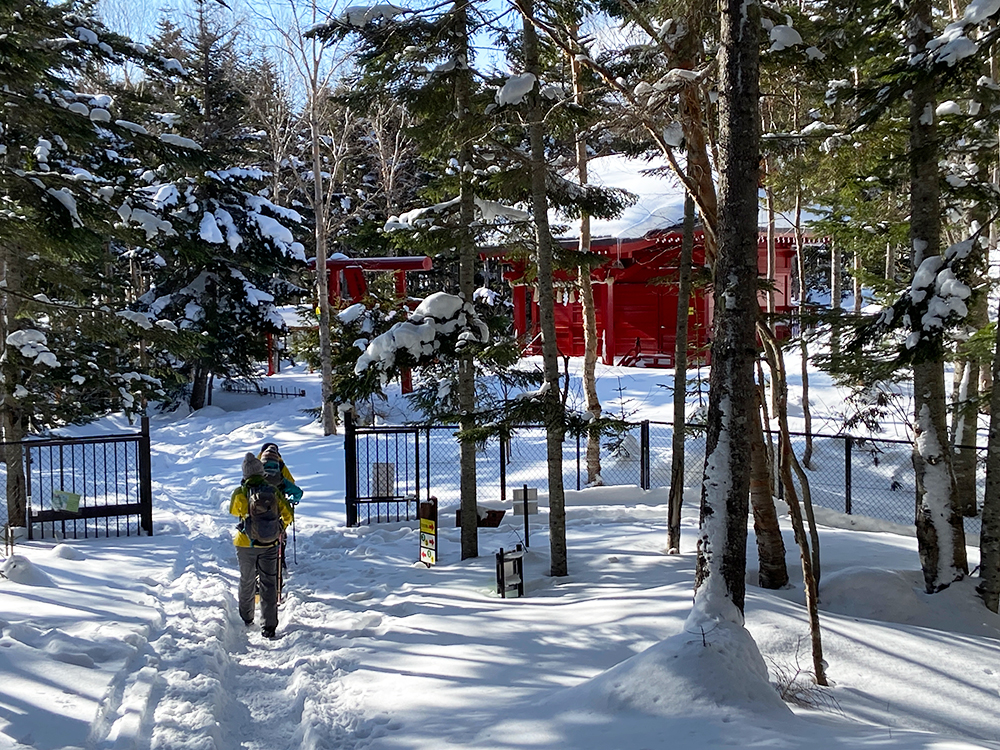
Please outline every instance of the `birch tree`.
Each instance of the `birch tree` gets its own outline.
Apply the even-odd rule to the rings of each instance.
[[[914,434],[913,462],[916,476],[917,510],[916,523],[918,546],[926,590],[930,593],[943,589],[966,574],[967,568],[962,520],[953,507],[955,484],[946,424],[943,352],[937,346],[913,364]],[[937,135],[935,125],[935,80],[926,74],[914,82],[910,100],[910,218],[911,266],[915,276],[940,266],[940,208],[937,159]],[[918,64],[926,53],[933,32],[932,3],[928,0],[913,0],[907,4],[908,19],[907,40],[912,62]],[[923,319],[911,319],[914,333],[921,335],[924,325]]]
[[[330,188],[330,181],[337,178],[324,159],[323,146],[326,135],[324,113],[325,105],[346,56],[338,49],[329,47],[316,37],[307,35],[306,31],[329,19],[329,15],[313,0],[289,0],[286,10],[274,5],[267,5],[268,14],[264,19],[282,42],[282,50],[291,63],[304,100],[305,120],[309,135],[309,157],[311,190],[304,192],[314,217],[314,234],[313,241],[318,319],[319,354],[321,377],[321,422],[324,435],[336,434],[337,425],[336,405],[333,401],[332,345],[330,332],[331,312],[329,301],[329,281],[326,266],[329,255],[330,228],[334,205],[339,203],[340,195]]]

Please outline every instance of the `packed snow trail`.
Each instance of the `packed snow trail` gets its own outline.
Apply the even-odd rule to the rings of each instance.
[[[344,686],[342,676],[353,668],[354,637],[371,632],[383,619],[374,612],[344,613],[344,601],[298,585],[299,571],[330,564],[309,559],[310,525],[321,534],[326,555],[335,547],[354,548],[332,521],[299,519],[296,531],[301,565],[291,565],[279,614],[279,638],[271,642],[260,635],[260,618],[248,629],[239,617],[235,596],[239,572],[231,536],[235,520],[228,513],[229,494],[239,480],[239,456],[275,435],[274,422],[246,423],[239,413],[232,415],[210,408],[182,420],[156,424],[153,448],[154,497],[159,498],[156,531],[152,544],[169,549],[176,544],[174,564],[151,576],[148,582],[160,617],[140,654],[126,665],[106,696],[90,735],[92,746],[120,750],[194,748],[208,750],[272,750],[276,748],[338,748],[361,750],[391,728],[387,714],[363,719],[358,691]],[[227,473],[210,473],[225,461]]]
[[[234,594],[237,576],[231,540],[225,535],[195,535],[178,550],[179,572],[156,591],[163,625],[152,637],[123,690],[123,698],[103,713],[118,715],[100,746],[108,748],[141,748],[146,736],[151,750],[174,748],[270,750],[284,747],[362,749],[391,728],[387,714],[366,720],[361,715],[359,694],[344,687],[341,677],[357,663],[351,654],[355,637],[374,632],[383,618],[375,612],[339,613],[342,604],[334,598],[298,589],[294,572],[290,575],[281,612],[278,640],[262,638],[257,624],[247,629],[239,618]],[[344,622],[348,636],[329,625],[332,619]]]

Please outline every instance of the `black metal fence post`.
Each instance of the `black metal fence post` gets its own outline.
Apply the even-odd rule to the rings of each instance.
[[[640,486],[642,490],[650,490],[650,425],[649,420],[642,420],[640,427]]]
[[[499,438],[499,463],[500,499],[501,503],[506,503],[506,441],[505,437],[502,433]]]
[[[141,436],[138,444],[139,448],[138,464],[140,485],[139,489],[140,513],[140,523],[149,536],[153,536],[152,503],[151,478],[151,444],[149,418],[144,415],[141,419]]]
[[[351,412],[346,412],[344,416],[345,481],[346,524],[350,527],[358,525],[358,489],[357,484],[358,478],[357,447],[354,420]]]
[[[578,432],[576,436],[576,489],[581,491],[581,436]]]
[[[845,514],[852,514],[852,454],[853,438],[848,435],[845,440]]]
[[[25,494],[25,521],[27,528],[27,537],[29,541],[33,541],[33,535],[32,531],[33,525],[31,521],[32,517],[32,471],[31,450],[30,446],[22,444],[24,449],[18,452],[24,456]]]

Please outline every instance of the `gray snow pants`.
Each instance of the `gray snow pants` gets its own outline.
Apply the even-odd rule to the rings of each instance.
[[[259,587],[261,607],[262,625],[266,628],[276,628],[278,621],[278,595],[277,584],[279,552],[278,545],[267,547],[236,547],[240,571],[239,596],[239,614],[244,621],[254,620],[255,604],[255,595]]]

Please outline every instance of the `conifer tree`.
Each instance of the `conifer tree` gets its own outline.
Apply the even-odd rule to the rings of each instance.
[[[161,92],[165,105],[175,103],[180,111],[165,123],[190,149],[202,157],[198,171],[165,163],[156,174],[147,175],[149,186],[141,194],[142,210],[167,212],[169,227],[158,233],[145,252],[151,287],[135,304],[138,310],[171,319],[179,329],[200,334],[199,345],[175,366],[186,374],[190,385],[189,406],[195,410],[206,404],[213,375],[257,377],[256,363],[265,359],[266,333],[278,333],[283,325],[275,312],[275,304],[287,301],[298,289],[287,280],[295,266],[305,261],[304,248],[290,230],[303,221],[298,212],[279,206],[266,197],[268,176],[259,166],[264,156],[254,152],[253,123],[247,121],[246,74],[238,62],[233,31],[226,33],[218,6],[197,3],[189,32],[165,37],[178,54],[189,75],[177,85]],[[187,138],[179,133],[194,133],[200,138]]]
[[[142,336],[161,346],[170,322],[155,327],[151,318],[125,310],[130,294],[126,281],[110,272],[125,248],[141,239],[135,225],[156,228],[162,219],[152,213],[122,216],[122,208],[137,194],[137,177],[185,152],[172,137],[162,137],[138,122],[139,112],[125,96],[116,97],[97,89],[105,67],[129,62],[143,69],[152,80],[168,76],[176,62],[152,53],[105,28],[77,2],[54,5],[34,0],[18,0],[0,6],[0,74],[5,117],[0,128],[0,182],[4,196],[0,208],[0,248],[3,284],[0,330],[3,353],[0,413],[7,449],[9,522],[24,525],[24,489],[18,442],[28,431],[44,431],[67,423],[85,421],[112,409],[139,412],[146,400],[159,397],[160,384],[142,370],[137,341]]]

